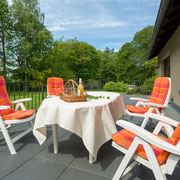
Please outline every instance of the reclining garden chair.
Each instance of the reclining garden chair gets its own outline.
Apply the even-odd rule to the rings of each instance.
[[[13,144],[15,142],[27,134],[31,131],[32,131],[33,125],[32,121],[35,116],[35,110],[26,110],[25,106],[24,106],[23,102],[28,101],[33,99],[29,98],[23,99],[13,101],[11,102],[8,96],[6,88],[4,79],[0,76],[0,132],[2,132],[11,154],[16,154],[16,151]],[[30,128],[18,135],[12,139],[10,137],[7,127],[13,124],[25,123],[28,122],[30,126]],[[15,110],[13,109],[12,104],[16,104],[17,103]],[[18,111],[19,108],[23,109],[21,110],[23,111]]]
[[[153,113],[146,113],[145,118],[141,127],[129,122],[122,120],[117,121],[117,124],[124,128],[118,132],[112,135],[113,140],[112,145],[114,147],[125,154],[125,155],[112,180],[116,180],[124,176],[137,164],[141,164],[153,170],[154,175],[157,180],[165,180],[166,178],[165,174],[173,175],[172,174],[180,157],[180,123],[164,116]],[[160,128],[155,129],[153,133],[151,133],[144,129],[148,118],[153,118],[161,122],[161,127],[165,126],[169,126],[171,130],[173,125],[177,128],[171,132],[171,137],[168,139],[159,135]],[[133,163],[128,167],[127,166],[131,159],[134,159]]]
[[[168,107],[168,103],[170,98],[171,90],[171,79],[166,77],[159,77],[155,79],[153,89],[150,98],[148,99],[137,98],[135,97],[130,98],[130,100],[137,100],[137,102],[135,106],[131,105],[127,105],[126,108],[126,113],[131,116],[131,121],[134,116],[141,117],[145,117],[144,114],[148,112],[151,112],[164,115],[164,113],[167,107]]]
[[[65,91],[64,90],[64,80],[61,78],[53,77],[51,77],[47,79],[47,90],[48,96],[59,96],[59,92]]]

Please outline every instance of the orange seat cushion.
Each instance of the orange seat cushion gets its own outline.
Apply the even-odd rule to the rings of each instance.
[[[54,95],[59,96],[59,92],[65,91],[64,90],[64,80],[62,78],[58,78],[52,77],[53,78],[48,78],[47,82],[48,92],[49,95]]]
[[[133,133],[125,129],[122,129],[122,130],[112,135],[112,140],[118,144],[119,145],[127,149],[129,149],[130,146],[136,135]],[[151,145],[156,157],[158,161],[159,165],[162,165],[166,163],[167,159],[168,158],[170,153],[164,150],[153,145]],[[177,145],[177,144],[180,140],[180,122],[179,122],[175,130],[169,139],[163,137],[155,134],[154,135],[167,142],[173,145]],[[136,154],[147,160],[148,160],[147,156],[143,147],[144,146],[140,144],[136,150]]]
[[[2,116],[2,119],[5,120],[21,119],[27,118],[31,116],[35,113],[35,110],[24,110],[22,111],[15,111],[6,115]]]
[[[118,144],[119,145],[127,149],[129,149],[130,146],[136,135],[133,133],[125,129],[122,130],[112,135],[112,140]],[[170,153],[163,150],[153,145],[151,145],[152,147],[159,164],[160,165],[165,164],[168,157]],[[148,160],[147,156],[144,149],[143,145],[139,145],[136,151],[136,154],[147,160]],[[167,141],[169,140],[165,138],[160,136],[156,135],[157,136],[165,141]]]
[[[149,110],[145,107],[141,107],[137,106],[127,105],[126,107],[129,112],[143,114],[145,113]]]

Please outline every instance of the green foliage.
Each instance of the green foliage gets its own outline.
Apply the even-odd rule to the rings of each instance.
[[[126,43],[122,46],[117,55],[117,60],[116,58],[115,62],[116,80],[121,81],[131,82],[132,81],[143,81],[148,78],[152,76],[157,74],[155,68],[146,63],[147,55],[148,55],[149,47],[153,30],[153,26],[149,26],[145,28],[136,33],[132,41],[128,43]],[[157,65],[157,58],[155,58],[151,60],[148,62],[153,65]]]
[[[44,55],[48,51],[49,51],[52,45],[52,36],[50,32],[48,31],[44,25],[44,14],[40,12],[40,8],[38,6],[38,1],[36,0],[13,0],[13,3],[11,7],[11,11],[13,18],[13,28],[15,37],[13,51],[14,53],[14,57],[16,57],[16,61],[18,66],[18,70],[16,70],[13,72],[16,78],[26,79],[25,80],[26,82],[29,78],[29,80],[33,78],[33,74],[35,70],[42,71],[44,70]]]
[[[134,37],[132,43],[134,50],[134,56],[137,69],[137,71],[136,80],[140,80],[143,81],[148,78],[152,76],[156,75],[155,68],[147,64],[147,62],[146,62],[149,51],[149,48],[151,40],[153,30],[153,26],[148,26],[137,32]],[[157,63],[157,61],[154,62]]]
[[[71,78],[72,79],[83,78],[83,80],[119,81],[119,83],[108,82],[104,87],[105,90],[110,91],[114,90],[124,92],[133,93],[124,82],[141,81],[141,82],[148,78],[156,75],[157,73],[154,67],[146,63],[153,27],[149,26],[136,33],[132,41],[124,44],[118,52],[114,52],[114,49],[110,50],[107,46],[104,51],[97,50],[92,46],[85,42],[79,41],[75,38],[64,41],[62,37],[59,41],[54,41],[51,34],[44,25],[44,15],[40,10],[38,0],[11,0],[14,2],[10,8],[8,5],[7,0],[0,0],[0,34],[4,33],[4,36],[0,36],[0,45],[5,47],[6,51],[0,48],[0,60],[0,74],[4,74],[5,77],[7,72],[11,76],[10,79],[25,81],[31,80],[40,81],[46,81],[47,78],[51,76],[62,77],[65,81]],[[156,57],[148,61],[151,65],[157,65],[157,57]],[[37,87],[41,85],[35,84],[30,85],[33,87]],[[143,91],[147,90],[140,87],[139,87]],[[148,86],[148,83],[144,85]]]
[[[52,75],[57,75],[66,79],[73,78],[82,78],[85,80],[94,79],[98,78],[96,76],[98,70],[100,58],[95,48],[92,46],[84,42],[82,42],[78,41],[75,37],[75,39],[71,39],[66,41],[62,41],[62,38],[60,41],[56,41],[52,50],[47,57],[47,63],[49,67],[51,67],[52,71]]]
[[[115,62],[116,72],[116,77],[118,81],[126,81],[135,80],[137,72],[136,69],[134,57],[134,50],[132,44],[133,43],[125,43],[121,48],[118,53],[117,56],[117,58]]]
[[[115,87],[116,83],[111,81],[107,83],[103,86],[103,90],[108,91],[114,91],[115,89]]]
[[[11,15],[9,9],[8,3],[7,0],[0,0],[0,48],[1,46],[0,51],[0,75],[3,75],[6,81],[7,72],[8,74],[9,72],[9,68],[12,64],[9,58],[11,54],[11,46],[13,38],[12,33],[12,26]]]
[[[108,91],[112,91],[123,92],[127,92],[128,88],[128,85],[122,82],[118,82],[116,83],[111,81],[107,83],[103,86],[103,90]]]
[[[117,82],[115,85],[115,90],[119,92],[127,92],[128,88],[128,85],[122,82]]]
[[[147,94],[151,94],[151,93],[153,89],[154,81],[157,77],[158,76],[154,76],[150,78],[145,80],[143,85],[144,89],[141,91],[145,91],[143,92]]]
[[[117,57],[117,53],[114,53],[111,49],[110,51],[107,47],[106,50],[104,52],[99,50],[98,53],[98,54],[100,57],[100,66],[98,72],[98,79],[102,80],[103,81],[109,81],[114,80],[114,81],[116,80],[115,65],[115,61]]]

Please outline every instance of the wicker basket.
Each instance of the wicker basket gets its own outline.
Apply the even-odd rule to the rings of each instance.
[[[87,101],[87,94],[84,90],[84,94],[82,95],[78,95],[78,85],[74,80],[70,79],[66,82],[64,91],[59,93],[60,97],[60,99],[61,99],[67,102],[82,102]]]

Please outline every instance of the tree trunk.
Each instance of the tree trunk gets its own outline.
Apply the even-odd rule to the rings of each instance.
[[[1,36],[2,42],[3,56],[3,68],[5,83],[7,78],[7,76],[6,78],[7,74],[6,63],[6,59],[5,48],[5,44],[4,31],[3,22],[2,25],[2,29],[0,30],[2,30],[1,34],[2,38]]]

